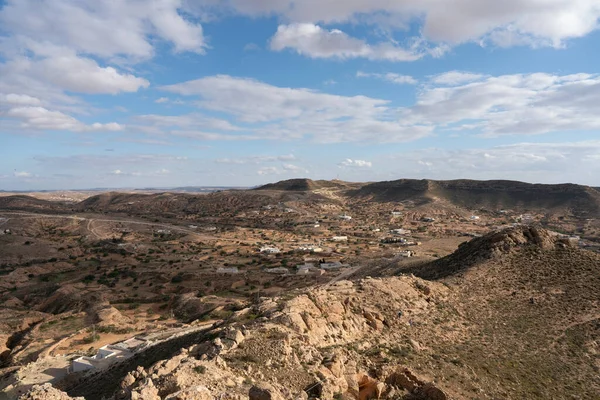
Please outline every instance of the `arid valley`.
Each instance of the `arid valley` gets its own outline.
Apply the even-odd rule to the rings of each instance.
[[[221,190],[211,193],[167,192],[4,193],[0,198],[1,398],[113,399],[285,399],[316,398],[325,399],[595,399],[600,392],[600,190],[579,185],[535,185],[506,181],[447,181],[405,180],[367,184],[297,179],[246,190]]]

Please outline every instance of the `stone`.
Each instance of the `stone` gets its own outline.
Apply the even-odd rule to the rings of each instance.
[[[154,385],[153,381],[149,377],[142,385],[136,389],[131,393],[131,400],[162,400],[158,394],[158,389]]]
[[[261,383],[251,387],[249,391],[249,400],[284,400],[282,395],[271,385],[266,383]]]
[[[183,390],[172,394],[167,396],[164,400],[212,400],[213,398],[210,392],[206,387],[202,386],[197,386],[192,388]]]

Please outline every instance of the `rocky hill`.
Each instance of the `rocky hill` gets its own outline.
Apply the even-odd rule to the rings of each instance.
[[[347,196],[368,199],[381,202],[412,200],[421,203],[425,203],[442,200],[456,206],[472,209],[485,208],[495,210],[505,209],[526,210],[541,210],[588,215],[600,215],[600,193],[591,187],[572,184],[560,184],[554,185],[534,184],[512,181],[481,181],[465,180],[443,181],[402,179],[400,180],[367,184],[358,189],[347,192]]]
[[[564,239],[542,228],[524,225],[514,227],[492,232],[486,235],[461,244],[457,250],[448,256],[424,265],[415,267],[410,271],[425,279],[437,279],[449,277],[464,272],[474,266],[494,261],[503,256],[522,250],[545,250],[574,248],[575,244],[568,239]]]
[[[331,181],[323,180],[319,180],[315,181],[310,179],[290,179],[261,186],[253,190],[260,191],[311,191],[325,188],[338,189],[348,188],[350,186],[357,185],[346,182],[335,180]]]
[[[170,193],[140,194],[109,192],[93,196],[77,204],[68,204],[41,200],[27,196],[10,196],[0,197],[0,209],[46,212],[117,212],[141,215],[146,214],[163,214],[167,216],[200,215],[234,215],[249,208],[260,207],[274,202],[303,201],[331,202],[337,204],[342,201],[348,204],[369,202],[388,203],[411,202],[416,205],[434,204],[439,207],[456,207],[466,210],[486,209],[495,211],[509,209],[518,212],[540,212],[548,214],[574,215],[583,218],[600,216],[600,192],[594,188],[571,184],[547,185],[508,181],[481,181],[465,180],[443,181],[405,179],[393,181],[370,183],[352,183],[334,180],[330,181],[303,179],[293,179],[265,185],[251,190],[234,190],[203,194]]]
[[[547,231],[523,226],[493,233],[465,244],[452,255],[423,267],[422,272],[437,271],[429,281],[410,275],[344,280],[322,286],[290,292],[281,297],[261,298],[235,313],[224,324],[179,345],[168,357],[150,365],[144,355],[130,361],[120,380],[115,380],[115,369],[76,381],[58,383],[58,387],[73,396],[82,396],[89,400],[105,398],[158,400],[167,399],[386,399],[595,399],[600,391],[600,318],[597,295],[600,291],[600,256],[568,245]],[[436,274],[444,268],[451,268],[451,273]],[[465,267],[457,268],[463,259]]]

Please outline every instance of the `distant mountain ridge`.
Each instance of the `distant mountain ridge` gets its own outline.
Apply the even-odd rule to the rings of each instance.
[[[281,181],[260,186],[253,190],[264,191],[268,190],[277,191],[306,191],[317,190],[325,188],[344,188],[351,183],[337,180],[328,181],[330,180],[313,180],[306,178],[302,178],[298,179],[293,179]]]
[[[67,211],[87,211],[132,212],[136,214],[159,212],[171,214],[205,212],[233,212],[281,201],[309,199],[336,202],[343,198],[350,206],[353,201],[371,201],[381,203],[399,203],[408,201],[416,205],[435,204],[441,206],[458,207],[467,210],[497,210],[505,209],[523,213],[536,212],[547,214],[575,215],[579,217],[600,217],[600,190],[587,186],[572,184],[534,184],[503,180],[480,181],[470,180],[455,180],[447,181],[406,179],[368,183],[356,183],[333,180],[290,179],[250,189],[225,189],[210,193],[194,193],[168,192],[144,194],[115,192],[102,193],[88,198],[80,203],[69,205],[46,201],[20,195],[0,197],[0,209],[15,209]]]

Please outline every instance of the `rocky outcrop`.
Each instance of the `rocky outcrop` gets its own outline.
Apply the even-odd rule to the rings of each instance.
[[[318,398],[324,400],[343,399],[392,399],[409,394],[414,399],[444,400],[448,397],[440,389],[415,375],[402,365],[396,354],[404,352],[428,352],[427,339],[413,327],[434,318],[448,295],[448,288],[438,283],[426,283],[418,278],[404,276],[384,279],[365,279],[357,282],[341,281],[326,286],[305,291],[287,299],[264,298],[252,307],[252,315],[259,315],[248,326],[241,321],[216,329],[214,338],[182,350],[172,358],[159,362],[147,369],[140,368],[124,377],[118,399],[140,398],[144,395],[151,399],[173,399],[202,398],[207,395],[217,398],[226,393],[229,399],[277,400]],[[456,336],[449,325],[446,331],[439,334],[451,341]]]
[[[428,264],[407,271],[425,279],[438,279],[447,277],[464,271],[471,267],[516,251],[523,248],[532,248],[542,250],[548,250],[574,246],[568,239],[563,239],[542,228],[532,226],[520,225],[514,227],[492,232],[486,235],[461,244],[455,252],[445,257]]]
[[[266,383],[260,383],[260,384],[252,386],[249,391],[249,400],[285,400],[281,395],[273,386]]]
[[[37,307],[38,310],[46,313],[59,314],[64,313],[69,311],[78,312],[84,311],[99,304],[106,304],[105,300],[101,294],[85,292],[75,285],[64,285],[53,293]]]
[[[86,400],[82,397],[78,397],[74,398],[59,390],[54,388],[50,383],[45,383],[47,384],[33,386],[31,390],[26,394],[19,397],[19,400]]]

